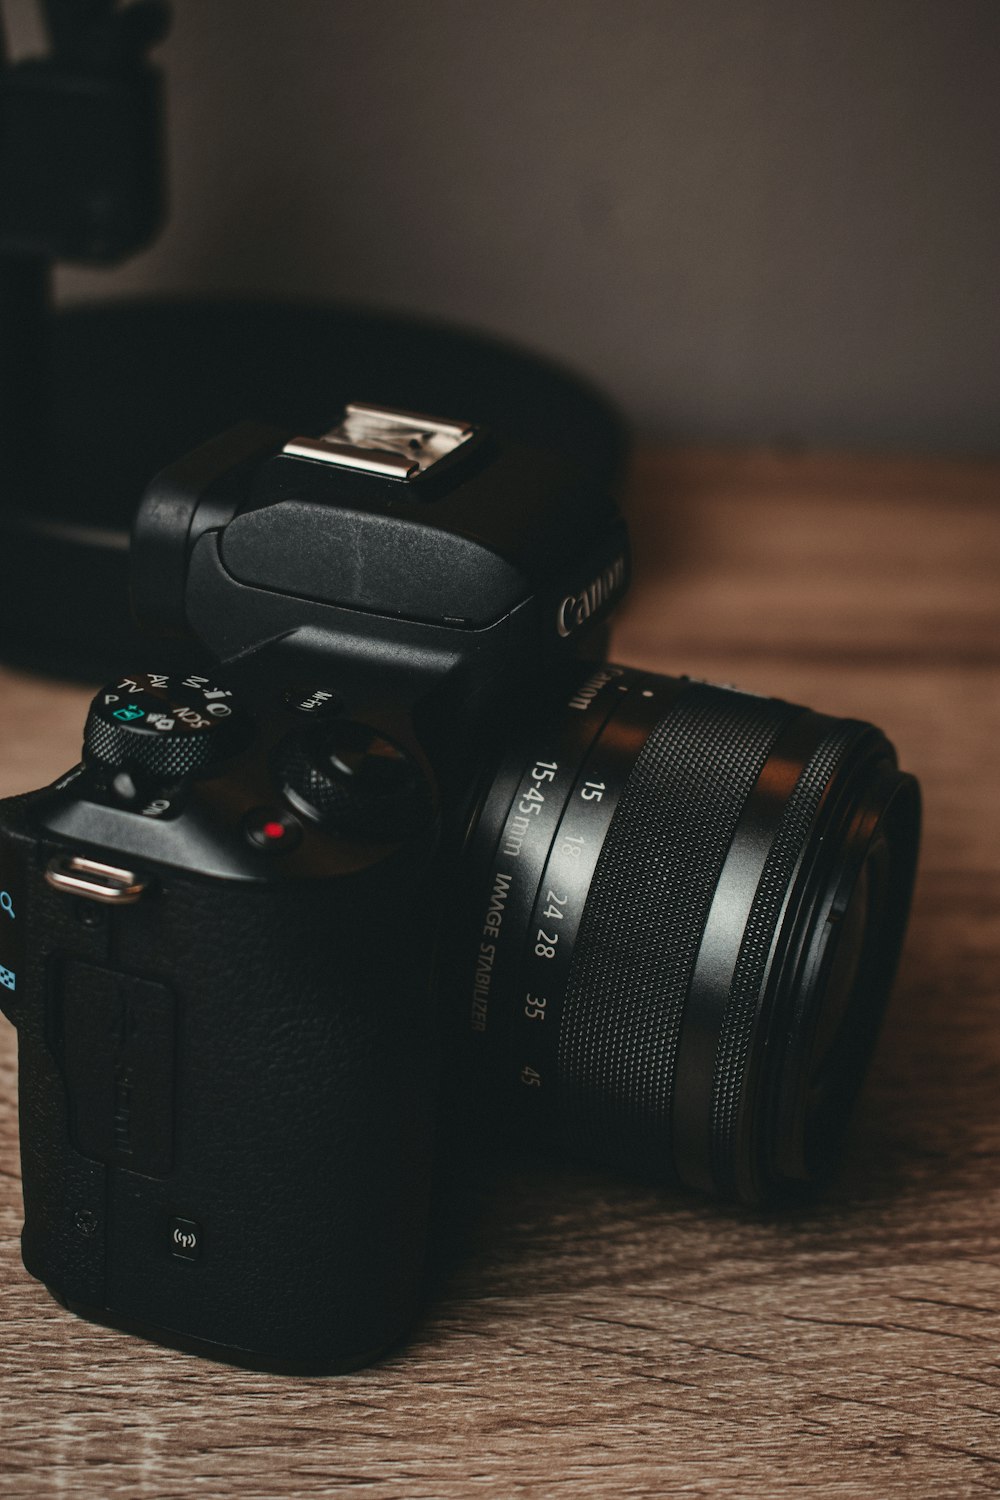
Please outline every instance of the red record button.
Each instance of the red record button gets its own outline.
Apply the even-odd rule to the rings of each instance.
[[[292,815],[274,809],[262,808],[249,812],[244,821],[244,828],[247,838],[255,848],[271,853],[285,853],[295,848],[301,840],[301,825]]]

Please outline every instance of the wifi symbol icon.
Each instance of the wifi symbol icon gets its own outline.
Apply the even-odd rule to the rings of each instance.
[[[177,1258],[194,1260],[199,1257],[201,1250],[201,1231],[199,1226],[193,1221],[177,1217],[171,1220],[170,1229],[170,1243],[171,1253]]]

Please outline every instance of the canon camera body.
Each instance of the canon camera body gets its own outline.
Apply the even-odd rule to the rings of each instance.
[[[461,1097],[515,1136],[740,1201],[767,1200],[829,1175],[877,1033],[905,928],[917,848],[919,794],[874,726],[704,682],[637,671],[602,660],[604,624],[629,583],[628,537],[614,501],[571,460],[501,442],[469,425],[359,404],[320,437],[249,425],[232,430],[157,476],[141,504],[132,543],[134,609],[149,633],[180,638],[193,671],[126,670],[93,700],[80,764],[49,788],[0,804],[0,1000],[19,1030],[25,1265],[74,1311],[222,1358],[280,1368],[334,1371],[367,1362],[402,1333],[418,1304],[440,1101]]]
[[[94,699],[81,764],[49,789],[4,803],[0,812],[0,1001],[19,1033],[26,1267],[82,1314],[249,1362],[333,1370],[365,1362],[399,1334],[415,1308],[426,1224],[440,1053],[439,999],[430,983],[443,899],[442,849],[454,856],[477,784],[511,717],[561,677],[627,586],[627,535],[614,503],[563,460],[498,444],[466,425],[362,407],[348,408],[335,434],[318,439],[246,425],[160,474],[142,502],[132,547],[135,613],[152,631],[186,638],[197,673],[125,673]]]

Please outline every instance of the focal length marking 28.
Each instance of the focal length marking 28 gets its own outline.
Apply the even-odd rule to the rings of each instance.
[[[574,947],[597,862],[631,767],[651,728],[666,711],[680,685],[614,666],[602,666],[570,690],[568,705],[577,711],[533,737],[539,753],[515,752],[496,782],[479,824],[479,849],[472,854],[472,868],[484,872],[475,883],[477,927],[469,1027],[481,1039],[491,1067],[514,1111],[533,1120],[556,1104],[560,1024]],[[510,760],[521,770],[512,776]]]
[[[548,1115],[557,1101],[559,1039],[574,950],[601,851],[635,759],[654,724],[666,713],[675,691],[671,682],[629,673],[618,685],[617,701],[587,753],[566,803],[548,856],[524,940],[517,991],[512,1008],[511,1045],[507,1064],[519,1115]]]
[[[473,1034],[494,1036],[509,1025],[509,989],[515,977],[525,925],[530,916],[552,837],[555,833],[581,757],[613,709],[620,668],[601,667],[592,677],[593,690],[582,713],[550,722],[537,738],[538,753],[514,779],[500,774],[483,810],[470,853],[473,871],[488,870],[486,890],[476,881],[477,919],[469,1026]],[[501,996],[499,1008],[493,1002],[493,996]]]

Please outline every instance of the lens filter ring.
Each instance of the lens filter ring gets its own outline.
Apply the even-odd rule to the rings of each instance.
[[[679,1175],[686,1184],[732,1197],[762,1197],[756,1182],[756,1151],[746,1151],[751,1109],[748,1066],[752,1042],[758,1034],[782,913],[788,910],[794,875],[830,780],[850,745],[871,732],[866,725],[803,712],[788,722],[750,791],[733,835],[708,913],[691,981],[672,1120],[672,1148]]]
[[[785,1039],[782,1049],[772,1049],[759,1080],[751,1084],[759,1114],[759,1127],[745,1133],[747,1145],[755,1137],[760,1153],[760,1176],[790,1188],[827,1178],[836,1164],[847,1125],[877,1039],[905,933],[917,863],[921,814],[919,786],[914,778],[899,771],[891,745],[869,726],[867,738],[851,747],[825,797],[805,851],[786,921],[788,935],[782,960],[774,978],[771,1027]]]

